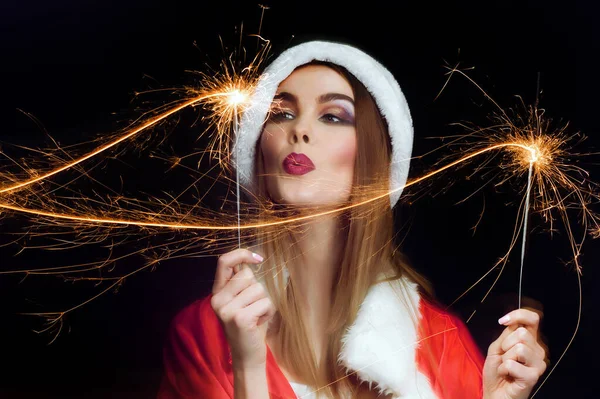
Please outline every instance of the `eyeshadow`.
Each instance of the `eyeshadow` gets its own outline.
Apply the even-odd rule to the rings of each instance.
[[[353,104],[346,100],[336,100],[332,102],[344,111],[345,115],[348,119],[354,120],[355,115],[354,108]]]

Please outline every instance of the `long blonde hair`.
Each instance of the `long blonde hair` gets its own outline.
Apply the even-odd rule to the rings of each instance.
[[[342,392],[352,392],[352,398],[377,397],[375,393],[368,390],[354,375],[346,377],[346,371],[338,362],[344,332],[354,321],[360,306],[370,288],[384,272],[390,281],[404,277],[416,283],[426,292],[431,292],[428,282],[409,266],[394,244],[394,222],[388,196],[383,194],[382,199],[351,208],[339,215],[342,232],[345,236],[343,254],[332,287],[332,304],[327,331],[328,340],[320,360],[316,358],[298,303],[297,292],[294,282],[294,260],[300,255],[295,244],[295,230],[298,226],[261,229],[257,234],[258,244],[266,260],[260,273],[277,311],[274,335],[278,351],[283,355],[278,361],[297,378],[311,387],[320,388],[319,393],[332,398],[339,398]],[[369,92],[357,79],[343,68],[329,63],[315,62],[310,64],[326,65],[341,74],[350,84],[354,93],[356,113],[357,153],[354,170],[354,182],[350,198],[350,203],[356,203],[389,190],[389,181],[391,146],[386,124]],[[258,196],[263,210],[274,209],[283,217],[302,214],[301,210],[282,211],[282,206],[272,203],[267,192],[264,176],[263,156],[258,140],[255,166]]]

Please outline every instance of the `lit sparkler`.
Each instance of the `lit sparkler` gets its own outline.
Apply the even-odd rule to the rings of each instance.
[[[585,138],[578,134],[568,135],[567,130],[568,124],[553,126],[552,120],[545,118],[543,109],[538,108],[538,102],[533,106],[526,106],[521,99],[520,110],[506,110],[501,107],[474,81],[462,71],[457,68],[448,68],[448,81],[456,72],[474,84],[496,108],[496,112],[491,115],[491,125],[485,128],[464,124],[458,124],[468,131],[468,137],[479,139],[475,146],[482,146],[486,149],[509,142],[512,144],[510,151],[505,152],[500,162],[499,180],[489,179],[497,186],[517,177],[527,175],[525,194],[520,206],[512,239],[506,254],[478,280],[453,302],[457,301],[501,264],[500,270],[495,280],[480,302],[485,300],[498,280],[504,269],[521,231],[522,240],[520,262],[519,285],[519,307],[521,307],[522,278],[530,209],[539,214],[550,227],[550,231],[554,231],[555,213],[563,223],[573,255],[572,262],[575,268],[578,282],[579,298],[577,322],[573,333],[563,352],[532,395],[534,397],[556,368],[570,347],[579,329],[582,308],[581,265],[579,260],[583,244],[588,234],[595,238],[600,237],[600,215],[591,210],[591,206],[600,202],[600,192],[598,184],[590,180],[588,172],[572,163],[572,157],[594,154],[576,154],[568,151]],[[582,231],[580,238],[575,238],[575,224],[580,224]],[[476,169],[481,170],[486,162],[482,162]],[[577,212],[577,217],[573,218],[571,212]]]

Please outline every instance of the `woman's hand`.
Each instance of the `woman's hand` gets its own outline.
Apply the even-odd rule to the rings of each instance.
[[[524,309],[520,309],[510,312],[499,320],[500,324],[507,326],[499,338],[490,345],[484,366],[483,375],[484,399],[524,399],[528,397],[539,378],[544,372],[546,368],[546,352],[543,346],[538,341],[538,331],[540,316],[535,312]]]
[[[268,323],[275,313],[275,309],[263,286],[256,279],[251,269],[246,266],[236,273],[236,268],[243,263],[257,264],[263,261],[262,257],[244,249],[237,249],[219,257],[214,284],[212,291],[211,305],[222,324],[231,350],[232,362],[235,369],[248,371],[260,367],[264,367],[266,363],[266,344],[265,340]]]

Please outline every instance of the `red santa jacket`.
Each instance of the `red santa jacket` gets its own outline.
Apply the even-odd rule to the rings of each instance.
[[[398,280],[390,283],[382,282],[371,287],[360,308],[355,321],[344,335],[339,359],[349,372],[355,371],[359,379],[373,385],[380,392],[404,399],[480,399],[482,395],[482,368],[484,359],[465,326],[460,320],[420,297],[415,284]],[[211,306],[209,296],[190,305],[178,314],[173,321],[164,351],[165,374],[158,394],[158,399],[191,398],[227,399],[234,397],[233,374],[228,344],[223,330]],[[277,364],[273,355],[267,347],[267,380],[271,398],[284,399],[297,398],[293,390]]]

